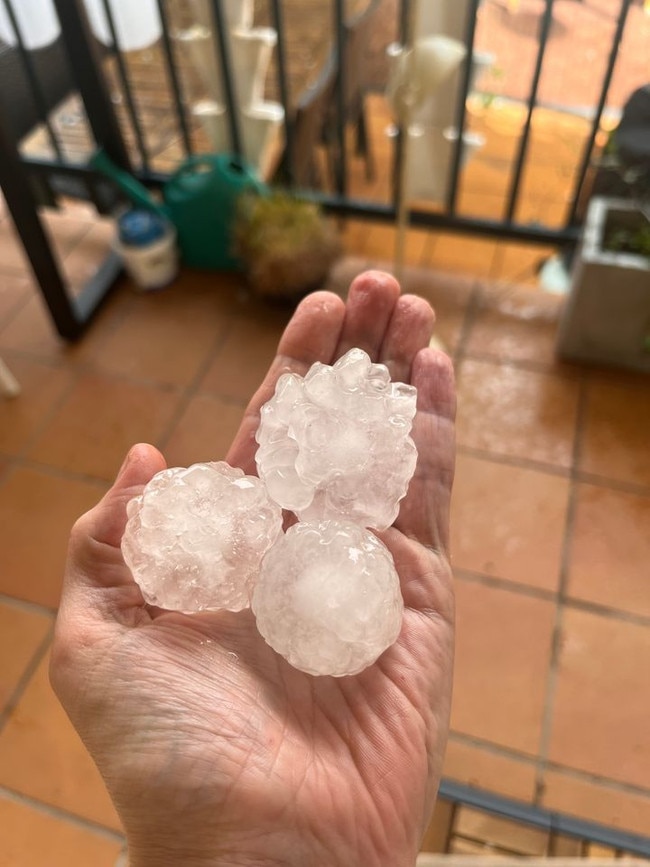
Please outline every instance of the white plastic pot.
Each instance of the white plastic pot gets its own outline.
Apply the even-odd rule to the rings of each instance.
[[[109,0],[109,6],[115,27],[119,50],[125,51],[139,50],[150,46],[158,40],[162,33],[162,25],[156,0]],[[107,46],[113,45],[112,33],[102,0],[85,0],[86,7],[91,27],[96,37]]]
[[[11,0],[13,10],[21,37],[26,49],[31,50],[42,48],[53,42],[58,36],[60,32],[60,26],[52,0]],[[0,39],[11,46],[16,46],[17,38],[4,4],[0,1]]]
[[[150,291],[163,288],[173,282],[178,272],[179,263],[175,228],[170,225],[165,236],[158,240],[146,246],[132,246],[123,244],[116,238],[114,242],[114,249],[121,257],[126,271],[133,281],[136,287],[142,291]]]

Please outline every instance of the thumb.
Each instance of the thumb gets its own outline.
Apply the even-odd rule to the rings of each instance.
[[[69,552],[69,574],[84,575],[93,583],[102,583],[100,566],[104,563],[115,563],[117,554],[121,563],[120,545],[127,519],[126,506],[131,499],[141,493],[143,488],[156,473],[166,468],[165,459],[157,449],[147,444],[137,444],[130,450],[112,486],[99,503],[76,522],[71,533]]]

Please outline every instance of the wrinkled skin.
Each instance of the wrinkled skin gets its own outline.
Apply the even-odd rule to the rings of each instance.
[[[128,837],[131,867],[264,864],[341,867],[406,867],[413,864],[436,796],[448,726],[453,658],[453,595],[448,557],[448,510],[454,458],[453,425],[455,402],[451,364],[445,355],[427,348],[435,319],[427,303],[413,296],[399,296],[399,287],[389,276],[372,271],[354,281],[346,304],[331,293],[315,293],[300,304],[286,330],[265,381],[252,400],[226,460],[254,473],[254,435],[261,405],[269,398],[279,375],[290,370],[302,374],[317,360],[330,364],[353,345],[363,347],[374,360],[387,362],[393,377],[418,386],[418,410],[413,435],[419,450],[418,468],[395,525],[380,535],[396,558],[406,609],[400,639],[369,669],[353,678],[312,678],[293,669],[262,641],[249,612],[186,615],[147,608],[122,559],[119,546],[126,519],[125,504],[166,463],[154,447],[142,444],[132,449],[111,490],[73,528],[65,584],[52,655],[51,678],[55,689],[105,779]]]

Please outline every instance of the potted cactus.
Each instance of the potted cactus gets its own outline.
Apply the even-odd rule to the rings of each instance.
[[[324,283],[332,265],[341,253],[341,243],[336,229],[323,215],[315,203],[301,199],[284,192],[273,192],[266,196],[247,196],[242,199],[234,228],[236,252],[242,263],[252,291],[259,297],[282,303],[294,303]]]

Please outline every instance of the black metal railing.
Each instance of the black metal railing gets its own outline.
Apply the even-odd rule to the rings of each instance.
[[[501,218],[483,219],[460,212],[458,204],[463,171],[463,152],[479,0],[469,0],[465,37],[467,52],[462,70],[446,199],[441,209],[411,209],[409,216],[412,225],[543,244],[575,245],[579,234],[578,204],[594,151],[632,0],[622,0],[600,91],[572,190],[567,191],[568,209],[563,225],[554,227],[519,221],[516,216],[522,197],[522,181],[529,158],[531,130],[551,29],[554,0],[546,0],[539,22],[537,49],[526,106],[526,113],[513,162]],[[50,109],[31,52],[25,45],[15,13],[17,0],[0,0],[14,25],[18,58],[29,86],[36,110],[33,124],[43,124],[51,149],[51,156],[20,155],[12,138],[0,82],[0,151],[0,182],[59,332],[69,339],[79,335],[94,304],[68,300],[63,278],[55,279],[44,237],[34,231],[36,217],[27,219],[24,198],[37,180],[43,199],[55,200],[60,191],[90,199],[105,214],[114,200],[110,188],[84,163],[67,158],[59,135],[50,120]],[[154,169],[138,99],[119,40],[110,0],[102,0],[113,45],[107,50],[93,36],[87,20],[83,0],[54,0],[74,87],[82,100],[96,146],[103,148],[114,161],[151,187],[164,183],[166,174]],[[369,201],[350,194],[347,126],[349,89],[348,42],[353,32],[343,0],[331,0],[332,59],[336,71],[331,109],[327,117],[328,139],[335,152],[332,188],[309,190],[309,195],[339,215],[390,221],[396,218],[400,189],[396,182],[390,201]],[[295,168],[304,155],[297,152],[293,108],[290,104],[289,59],[286,42],[286,16],[283,0],[268,0],[268,18],[278,31],[275,59],[278,95],[285,108],[283,182],[295,189]],[[177,126],[180,152],[190,156],[194,149],[192,124],[172,38],[170,20],[171,5],[165,0],[156,0],[162,31],[160,44],[169,92],[168,112]],[[242,133],[223,0],[205,0],[212,15],[216,61],[219,68],[232,151],[242,152]],[[106,75],[106,65],[110,61],[124,106],[122,125],[118,119]],[[412,8],[410,0],[402,0],[395,25],[403,37]],[[395,138],[394,178],[400,178],[403,132]],[[85,298],[99,299],[101,287],[96,280]],[[101,279],[112,278],[118,269],[113,264]],[[132,132],[127,145],[125,126]]]
[[[638,856],[644,858],[650,858],[650,838],[579,818],[511,799],[449,780],[442,780],[439,792],[440,799],[455,806],[470,807],[487,815],[505,819],[522,826],[543,831],[548,835],[548,855],[554,855],[554,840],[559,837],[567,838],[584,843],[601,845],[615,851],[618,857]],[[449,828],[453,830],[453,816]]]

